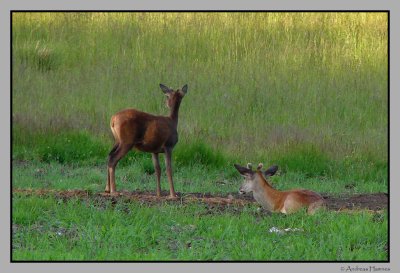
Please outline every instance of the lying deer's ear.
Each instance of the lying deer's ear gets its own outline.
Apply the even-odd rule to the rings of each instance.
[[[251,170],[252,170],[252,164],[251,163],[247,163],[247,168]]]
[[[254,173],[252,170],[241,166],[237,164],[234,164],[234,166],[239,172],[242,176],[249,177],[253,177]]]
[[[166,86],[162,84],[159,85],[162,91],[166,94],[170,93],[172,90]]]
[[[257,167],[257,170],[260,171],[263,167],[263,163],[259,163]]]
[[[278,167],[279,166],[274,165],[270,167],[264,172],[265,177],[266,176],[271,176],[275,175],[276,171],[277,173]]]
[[[183,86],[181,90],[184,96],[187,92],[188,88],[187,84]]]

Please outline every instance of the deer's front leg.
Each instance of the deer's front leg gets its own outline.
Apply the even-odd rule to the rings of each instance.
[[[172,159],[172,150],[173,149],[167,148],[165,150],[165,155],[166,171],[169,184],[170,188],[170,198],[176,198],[177,196],[174,189],[172,174],[171,157]]]

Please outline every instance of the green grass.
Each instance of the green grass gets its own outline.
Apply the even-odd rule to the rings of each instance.
[[[65,146],[68,151],[60,151],[64,146],[53,142],[52,137],[74,134],[90,135],[95,147],[85,148],[87,137],[75,140],[83,143],[73,160],[105,155],[112,146],[112,138],[108,126],[111,115],[120,109],[131,107],[158,114],[165,114],[164,97],[157,86],[161,82],[176,88],[188,83],[189,91],[181,105],[179,125],[180,141],[176,149],[191,152],[178,155],[185,161],[196,161],[198,148],[207,154],[216,149],[224,156],[242,162],[287,161],[298,155],[293,161],[300,162],[304,157],[304,147],[311,147],[311,155],[317,157],[300,165],[317,163],[323,156],[323,163],[306,171],[328,172],[327,167],[336,168],[335,173],[342,173],[341,166],[326,166],[332,161],[358,161],[362,157],[377,165],[387,165],[388,96],[387,89],[387,16],[383,13],[109,13],[14,13],[12,21],[13,88],[12,93],[13,143],[15,150],[22,149],[21,155],[28,157],[31,149],[71,154],[73,146]],[[218,155],[211,160],[200,157],[201,162],[223,165]],[[47,138],[54,147],[47,148]],[[292,169],[296,163],[292,162],[287,165]],[[43,160],[54,160],[45,156]]]
[[[114,205],[110,201],[96,203],[74,199],[67,202],[52,198],[42,198],[13,195],[13,260],[69,260],[73,261],[106,260],[207,260],[214,261],[247,260],[281,261],[294,260],[302,261],[323,260],[338,261],[361,260],[387,260],[387,214],[380,215],[363,212],[352,214],[329,212],[322,212],[311,217],[307,216],[303,212],[289,216],[274,214],[270,216],[256,212],[255,207],[250,206],[238,211],[231,207],[222,213],[216,210],[210,214],[210,209],[203,204],[178,205],[166,203],[153,207],[136,203],[118,202]],[[280,229],[289,228],[298,228],[302,231],[280,234],[268,232],[273,226]]]
[[[14,161],[12,168],[12,184],[14,188],[51,189],[65,190],[70,189],[79,189],[94,192],[101,192],[105,189],[107,170],[105,164],[85,166],[55,163],[23,162]],[[202,165],[173,167],[175,190],[182,193],[196,192],[218,194],[236,193],[244,180],[231,164],[222,170]],[[302,173],[278,171],[280,172],[269,179],[278,190],[285,190],[297,188],[304,188],[330,195],[383,192],[387,192],[387,183],[377,180],[355,180],[351,177],[340,179],[321,177],[308,177]],[[138,190],[142,191],[146,190],[156,192],[156,181],[150,157],[143,160],[126,160],[130,165],[116,167],[116,181],[117,189],[131,191]],[[161,186],[163,190],[169,190],[163,162],[161,162],[162,171]]]
[[[92,190],[102,190],[107,170],[106,166],[108,150],[108,146],[87,133],[68,133],[64,134],[44,136],[40,135],[33,135],[29,138],[30,150],[25,146],[13,145],[13,186],[20,187],[32,187],[57,188],[57,184],[43,181],[65,181],[62,188],[86,188],[88,182],[93,185]],[[271,178],[273,182],[287,189],[298,187],[303,188],[309,187],[317,191],[329,193],[338,193],[347,191],[345,186],[350,185],[357,192],[388,192],[388,166],[384,160],[378,161],[373,157],[347,157],[341,160],[331,159],[311,145],[303,145],[292,148],[290,152],[277,155],[274,160],[261,160],[266,166],[275,164],[279,165],[280,175]],[[244,165],[248,162],[233,156],[228,156],[216,149],[212,149],[202,141],[187,143],[179,143],[173,153],[173,165],[175,184],[181,192],[195,191],[208,192],[236,192],[240,181],[240,175],[233,166],[234,162]],[[147,189],[155,186],[153,174],[154,170],[150,154],[132,151],[120,161],[117,167],[117,181],[122,181],[122,187],[126,189]],[[68,174],[65,178],[63,172],[80,172],[70,180]],[[36,177],[35,170],[47,170]],[[164,180],[164,161],[162,155],[161,162]],[[146,187],[140,182],[149,181]],[[221,187],[221,183],[230,187]]]

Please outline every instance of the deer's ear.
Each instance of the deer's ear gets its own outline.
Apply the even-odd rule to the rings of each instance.
[[[252,176],[253,178],[254,172],[252,170],[245,167],[241,166],[237,164],[234,164],[234,166],[242,176],[251,178]]]
[[[169,94],[172,90],[166,86],[162,84],[159,85],[161,89],[164,93],[165,94]]]
[[[187,92],[187,84],[185,84],[182,88],[181,90],[183,93],[184,94],[188,93]]]
[[[274,165],[270,167],[264,172],[265,177],[266,176],[271,176],[275,175],[276,171],[277,173],[278,167],[279,166]]]

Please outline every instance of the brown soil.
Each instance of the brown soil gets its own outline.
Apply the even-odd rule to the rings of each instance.
[[[168,192],[163,192],[161,197],[157,197],[153,192],[143,192],[137,191],[133,192],[121,191],[116,195],[112,195],[104,193],[91,193],[81,190],[63,190],[65,191],[43,189],[39,190],[25,189],[13,189],[13,193],[28,195],[47,196],[54,196],[66,200],[73,198],[87,199],[92,198],[99,201],[111,200],[113,203],[119,200],[130,201],[134,201],[142,203],[153,204],[163,202],[176,202],[180,203],[201,202],[213,207],[226,207],[231,205],[238,206],[244,206],[255,202],[251,195],[241,195],[234,193],[223,195],[213,195],[208,193],[204,194],[200,193],[188,193],[182,194],[178,193],[179,197],[176,199],[168,199]],[[331,210],[339,211],[360,210],[381,211],[388,208],[388,194],[384,193],[373,193],[371,194],[363,194],[336,196],[322,195],[326,202],[326,207]]]

